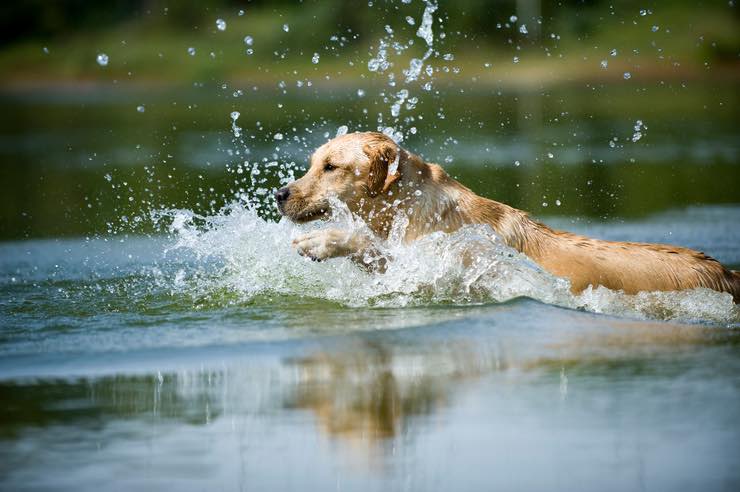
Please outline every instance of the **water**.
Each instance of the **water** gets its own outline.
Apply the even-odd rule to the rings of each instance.
[[[234,197],[236,170],[225,172],[236,127],[247,137],[258,119],[270,144],[255,142],[250,155],[270,155],[279,144],[279,159],[299,165],[323,135],[355,130],[358,120],[339,120],[332,105],[312,106],[312,99],[295,99],[322,123],[299,145],[271,108],[257,109],[196,91],[176,96],[194,109],[165,114],[157,97],[136,92],[120,97],[104,91],[83,96],[75,104],[53,92],[4,96],[11,119],[28,121],[27,135],[4,123],[2,192],[4,199],[0,259],[0,488],[8,490],[130,488],[228,489],[477,490],[489,488],[646,489],[734,489],[737,485],[739,313],[727,295],[706,291],[626,296],[601,289],[576,296],[526,259],[512,255],[486,229],[470,228],[450,237],[432,237],[413,246],[389,245],[398,260],[385,275],[368,275],[342,259],[312,264],[290,250],[290,239],[307,228],[267,219],[240,203],[222,210]],[[561,99],[593,112],[595,100],[565,91],[547,97],[516,92],[504,97],[504,116],[490,115],[490,123],[541,109],[541,128],[525,119],[515,131],[458,131],[448,120],[409,136],[404,145],[445,163],[450,172],[479,193],[529,210],[552,226],[607,239],[674,243],[705,251],[731,267],[740,268],[740,201],[737,194],[737,147],[730,128],[689,103],[685,123],[640,110],[624,115],[605,109],[581,139],[566,137],[590,121],[585,113],[555,124],[546,100]],[[471,272],[461,268],[453,251],[473,243],[487,253]],[[350,89],[343,110],[361,119],[362,100]],[[730,97],[721,87],[712,94],[693,93],[698,103]],[[489,96],[465,96],[449,107],[476,106]],[[74,116],[83,133],[65,123]],[[638,119],[642,138],[632,143]],[[619,90],[601,93],[620,100]]]
[[[476,192],[528,211],[551,226],[605,239],[678,244],[707,252],[731,268],[740,269],[740,150],[736,124],[737,90],[731,78],[652,81],[641,71],[625,72],[611,44],[588,62],[616,72],[617,82],[519,83],[506,70],[526,65],[533,52],[526,50],[472,72],[454,49],[454,33],[436,2],[426,1],[395,19],[382,19],[368,55],[295,49],[311,75],[276,63],[254,79],[197,81],[187,88],[128,84],[1,88],[0,99],[6,117],[0,121],[0,473],[1,490],[193,490],[644,490],[736,490],[740,485],[737,417],[740,412],[740,311],[729,295],[703,289],[629,296],[599,288],[572,295],[567,284],[503,245],[489,228],[476,225],[402,245],[402,220],[385,246],[393,260],[384,274],[363,272],[345,258],[315,263],[297,255],[290,245],[295,236],[317,227],[363,227],[339,205],[332,221],[298,226],[278,219],[269,192],[303,172],[310,151],[331,136],[377,128],[445,169]],[[223,40],[233,32],[250,65],[269,52],[286,59],[259,29],[240,32],[236,17],[210,18],[207,29]],[[204,58],[218,62],[229,53],[187,41],[176,45],[186,64]],[[335,57],[367,72],[353,83],[327,71]],[[526,39],[538,37],[539,25],[511,14],[512,29]],[[303,31],[282,18],[270,28],[283,40]],[[460,251],[478,251],[472,268],[461,265]],[[344,47],[343,33],[326,38]]]
[[[488,486],[545,488],[553,483],[577,490],[638,488],[693,489],[698,483],[724,489],[739,480],[736,459],[740,314],[728,296],[706,291],[633,297],[598,291],[573,298],[559,283],[523,258],[497,258],[503,247],[479,228],[413,246],[386,275],[363,273],[343,259],[314,264],[292,253],[288,245],[298,228],[290,224],[266,222],[247,209],[235,209],[194,225],[191,213],[173,210],[165,215],[173,233],[168,236],[39,240],[5,243],[0,248],[0,320],[0,393],[2,397],[0,480],[7,489],[97,489],[104,480],[113,489],[177,487],[187,490],[217,485],[229,489],[300,489],[304,488],[449,490],[452,486],[473,490]],[[628,222],[589,225],[558,217],[549,222],[607,238],[659,240],[667,235],[691,246],[704,245],[729,264],[740,264],[737,230],[739,207],[699,207]],[[487,276],[461,271],[451,252],[467,240],[489,245]],[[444,265],[435,271],[430,254]]]

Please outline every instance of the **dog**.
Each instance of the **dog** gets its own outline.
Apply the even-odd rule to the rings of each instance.
[[[526,255],[551,274],[568,279],[573,293],[578,293],[590,286],[600,286],[633,294],[643,291],[673,291],[703,287],[730,293],[736,304],[740,302],[740,272],[729,270],[714,259],[698,251],[669,245],[599,240],[553,229],[530,218],[526,212],[477,195],[448,175],[439,165],[426,163],[420,157],[401,148],[388,136],[375,132],[360,132],[338,136],[320,147],[312,154],[310,167],[305,175],[274,193],[279,212],[297,224],[326,217],[332,210],[332,200],[338,199],[367,224],[372,234],[334,229],[316,230],[295,239],[292,244],[300,254],[318,260],[344,256],[363,262],[379,239],[387,239],[394,219],[402,211],[409,220],[403,241],[408,242],[437,231],[450,233],[467,224],[487,224],[509,246]]]

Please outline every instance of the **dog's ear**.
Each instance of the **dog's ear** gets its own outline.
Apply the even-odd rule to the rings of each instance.
[[[400,178],[400,173],[398,166],[401,155],[400,149],[393,143],[382,141],[383,142],[369,143],[362,148],[364,152],[370,159],[368,179],[368,187],[371,195],[374,196],[380,193],[385,193],[394,182]]]

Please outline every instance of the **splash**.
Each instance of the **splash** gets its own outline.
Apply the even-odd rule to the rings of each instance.
[[[416,33],[418,37],[422,38],[430,49],[433,45],[434,38],[433,31],[433,14],[437,9],[437,5],[435,1],[426,0],[426,4],[425,9],[422,15],[422,22]]]
[[[488,226],[469,225],[451,234],[435,233],[408,245],[401,241],[406,223],[404,217],[399,217],[389,240],[384,244],[382,253],[391,260],[384,274],[366,272],[347,259],[335,259],[316,264],[295,254],[290,241],[309,230],[324,227],[359,229],[366,225],[338,204],[335,215],[327,222],[302,225],[264,220],[274,216],[273,191],[293,180],[298,167],[292,159],[297,148],[309,149],[308,138],[297,135],[297,130],[268,131],[258,122],[248,122],[236,111],[231,112],[232,149],[228,149],[232,161],[226,170],[234,175],[233,204],[206,217],[182,209],[156,213],[155,221],[167,221],[170,233],[175,237],[174,249],[190,252],[204,262],[194,265],[194,272],[181,272],[174,286],[208,299],[226,291],[247,302],[257,296],[274,294],[297,295],[333,301],[348,306],[397,307],[443,303],[460,304],[505,302],[522,296],[550,304],[593,312],[655,319],[739,323],[740,315],[730,295],[702,289],[678,293],[643,293],[631,296],[603,288],[590,289],[574,297],[567,281],[549,274],[525,256],[507,247]],[[434,67],[435,60],[454,61],[454,54],[439,52],[444,43],[443,18],[434,18],[439,6],[435,0],[425,0],[421,18],[405,17],[406,25],[419,27],[410,31],[386,25],[366,64],[373,77],[386,78],[387,88],[378,93],[386,109],[378,113],[377,128],[398,143],[415,134],[422,115],[413,115],[422,93],[432,91],[435,72],[450,72],[447,66]],[[266,137],[275,152],[261,159],[252,157],[252,142],[260,134]],[[641,140],[647,127],[637,119],[631,141]],[[399,58],[415,46],[422,45],[414,57]],[[344,124],[337,127],[336,136],[345,135],[350,129]],[[311,63],[319,64],[321,55],[315,51]],[[280,80],[279,89],[287,94],[287,83]],[[527,35],[527,25],[520,24],[519,32]],[[245,36],[244,43],[252,47],[252,36]],[[357,89],[357,97],[365,97],[365,89]],[[399,162],[395,161],[388,170],[393,174]],[[441,107],[436,118],[446,117]]]
[[[227,291],[246,303],[258,295],[292,295],[333,301],[349,307],[402,307],[441,304],[502,303],[523,296],[549,304],[596,313],[651,319],[707,322],[736,325],[740,322],[740,309],[734,305],[730,295],[706,289],[677,292],[658,292],[627,295],[601,287],[587,290],[579,295],[571,294],[568,282],[545,271],[527,257],[505,245],[489,226],[468,225],[451,234],[434,233],[407,245],[402,240],[407,220],[398,216],[388,241],[382,245],[382,253],[391,259],[384,274],[368,272],[344,257],[315,263],[298,255],[291,247],[291,240],[311,230],[328,227],[355,229],[366,227],[362,221],[340,206],[330,220],[297,225],[284,219],[279,222],[264,221],[252,208],[236,204],[211,217],[202,217],[185,210],[171,210],[160,213],[157,220],[166,221],[175,241],[172,248],[193,254],[203,261],[181,286],[206,297]]]
[[[415,37],[423,40],[425,46],[423,55],[409,58],[407,68],[402,68],[399,75],[393,70],[395,65],[394,56],[399,57],[414,46],[415,40],[413,36],[401,42],[398,38],[403,35],[398,33],[389,25],[385,26],[383,36],[378,40],[377,45],[366,66],[371,73],[386,75],[388,90],[379,92],[385,103],[389,103],[389,114],[379,113],[377,130],[387,134],[397,142],[401,142],[410,134],[414,134],[416,130],[413,125],[417,119],[412,112],[421,98],[413,93],[419,89],[425,92],[432,92],[435,70],[433,60],[440,57],[440,52],[435,48],[434,15],[438,8],[437,1],[425,0],[424,7]],[[407,15],[406,24],[413,26],[418,22],[412,17]],[[453,54],[446,54],[440,58],[447,61],[454,59]],[[404,108],[409,112],[405,117],[402,113]],[[438,38],[445,38],[444,33],[439,33]],[[449,71],[449,67],[444,66],[444,70]],[[399,85],[405,86],[398,90]],[[401,61],[405,67],[405,61]]]

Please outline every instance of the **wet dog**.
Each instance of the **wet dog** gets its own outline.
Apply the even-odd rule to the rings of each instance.
[[[669,291],[704,287],[733,294],[734,302],[740,303],[740,273],[726,269],[717,261],[703,253],[680,247],[665,245],[597,240],[553,229],[533,220],[524,212],[504,204],[478,196],[445,173],[439,165],[426,163],[419,157],[399,147],[392,139],[381,133],[368,132],[343,135],[324,144],[312,155],[310,168],[304,176],[275,193],[280,213],[297,223],[320,219],[330,213],[332,200],[336,199],[346,204],[350,211],[364,220],[373,234],[335,229],[318,230],[297,238],[293,243],[299,253],[317,260],[347,256],[362,262],[377,240],[386,239],[398,214],[403,212],[409,221],[404,238],[407,243],[435,231],[452,232],[466,224],[488,224],[507,245],[525,254],[551,273],[570,280],[572,292],[577,293],[589,286],[601,286],[631,294],[643,291]]]

